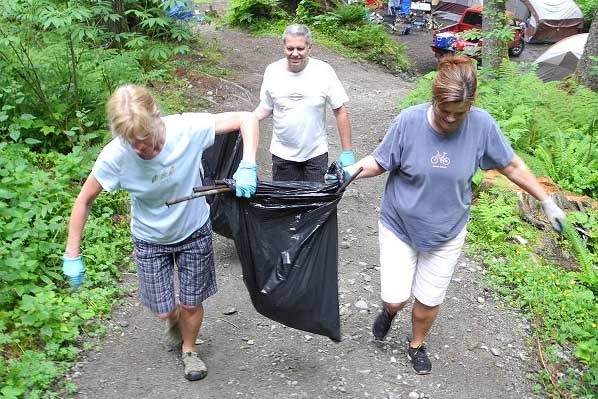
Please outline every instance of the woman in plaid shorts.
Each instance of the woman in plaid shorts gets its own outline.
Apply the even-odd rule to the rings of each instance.
[[[216,114],[186,113],[162,117],[156,102],[146,89],[131,84],[116,90],[107,103],[107,113],[114,139],[103,149],[73,206],[63,266],[64,272],[69,276],[83,273],[84,267],[80,252],[81,236],[92,205],[102,190],[112,192],[122,188],[131,194],[131,228],[134,244],[141,299],[143,303],[162,320],[167,321],[169,334],[182,344],[182,358],[185,368],[185,377],[189,380],[198,380],[207,376],[207,368],[196,352],[195,342],[201,326],[204,313],[202,302],[217,292],[215,276],[211,228],[207,204],[203,198],[185,202],[169,207],[164,204],[169,200],[189,195],[193,187],[201,185],[200,167],[203,151],[214,143],[215,135],[233,132],[240,130],[243,138],[243,158],[234,176],[237,196],[250,197],[256,190],[256,167],[255,160],[259,131],[257,119],[250,112],[233,112]],[[179,304],[175,303],[174,268],[175,263],[178,268],[180,283]]]

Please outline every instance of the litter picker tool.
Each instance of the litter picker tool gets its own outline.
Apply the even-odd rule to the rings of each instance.
[[[201,186],[193,188],[193,194],[180,198],[172,200],[167,201],[165,205],[170,206],[182,202],[209,195],[211,195],[234,191],[234,188],[230,187],[221,180],[215,180],[216,185],[212,186]]]

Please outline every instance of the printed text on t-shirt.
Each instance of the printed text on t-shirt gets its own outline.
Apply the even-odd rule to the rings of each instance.
[[[174,174],[175,170],[174,166],[171,166],[168,170],[164,170],[158,174],[154,175],[152,178],[152,183],[160,182],[161,181]]]

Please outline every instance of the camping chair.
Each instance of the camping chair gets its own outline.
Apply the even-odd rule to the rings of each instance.
[[[397,16],[406,17],[411,14],[411,6],[412,0],[389,0],[388,7],[388,12],[390,15]]]

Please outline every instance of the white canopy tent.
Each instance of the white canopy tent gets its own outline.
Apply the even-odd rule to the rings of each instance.
[[[573,0],[522,0],[528,7],[531,14],[529,18],[526,22],[525,37],[527,42],[535,42],[554,43],[566,37],[577,34],[582,32],[583,24],[583,15],[580,9]]]
[[[574,73],[577,65],[583,54],[584,49],[588,36],[587,32],[570,36],[563,39],[553,45],[537,58],[534,62],[538,67],[537,72],[538,77],[544,81],[548,81],[561,80]]]

